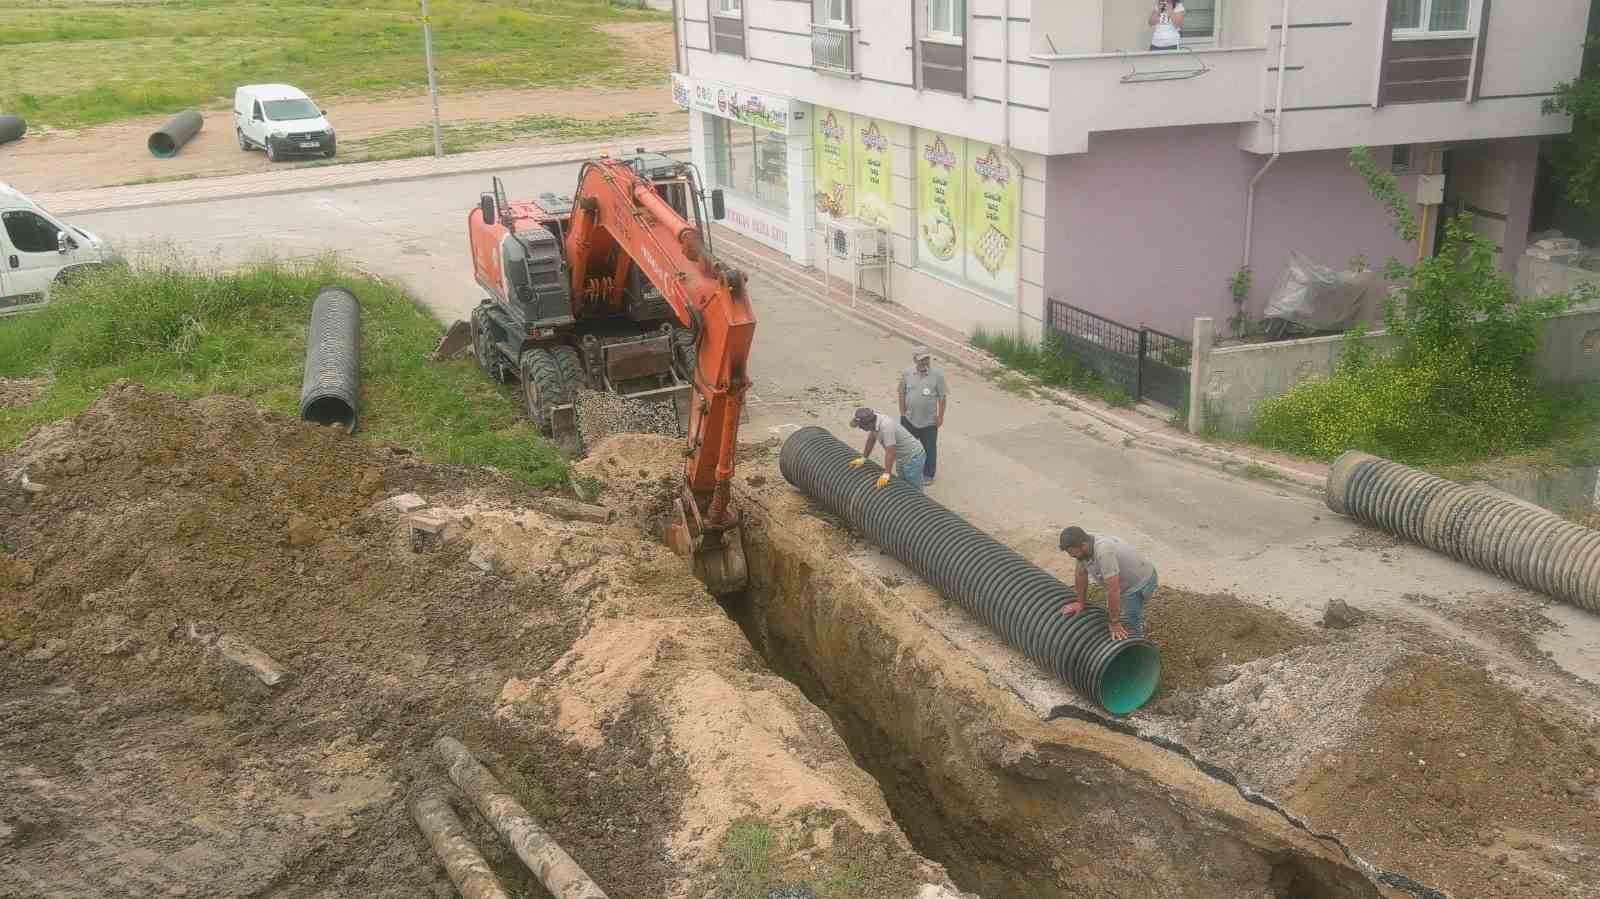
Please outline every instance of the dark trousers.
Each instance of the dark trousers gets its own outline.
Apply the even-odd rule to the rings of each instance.
[[[932,425],[922,428],[912,425],[907,418],[903,416],[900,423],[915,436],[924,447],[926,458],[924,469],[924,477],[932,480],[936,475],[937,461],[937,447],[938,425]]]

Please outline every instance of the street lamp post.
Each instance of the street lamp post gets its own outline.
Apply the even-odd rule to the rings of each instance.
[[[420,0],[425,54],[429,91],[432,104],[432,127],[435,158],[443,158],[443,153],[437,85],[431,47],[431,36],[428,0]]]

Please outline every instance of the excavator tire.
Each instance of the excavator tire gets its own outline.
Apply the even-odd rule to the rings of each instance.
[[[492,331],[479,311],[475,310],[470,318],[473,355],[479,366],[497,382],[503,382],[497,358],[497,351],[494,349]]]
[[[580,355],[577,349],[568,345],[560,345],[553,348],[551,352],[566,388],[564,396],[559,403],[576,403],[578,389],[586,383],[586,378]]]
[[[551,410],[553,406],[561,404],[571,389],[562,376],[554,355],[546,348],[534,348],[523,353],[520,361],[522,401],[525,413],[543,435],[551,436],[553,428]]]

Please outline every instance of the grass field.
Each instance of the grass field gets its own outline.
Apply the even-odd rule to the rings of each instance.
[[[511,141],[536,138],[549,142],[599,140],[658,131],[685,130],[686,126],[656,113],[640,112],[593,121],[554,115],[533,114],[500,121],[475,121],[446,123],[441,128],[441,138],[446,153],[465,152]],[[340,144],[341,162],[384,160],[429,155],[433,150],[431,125],[422,125],[382,133]]]
[[[536,434],[507,390],[494,384],[469,360],[426,362],[442,329],[402,290],[381,280],[341,270],[333,259],[298,266],[265,262],[231,273],[206,272],[181,259],[102,274],[70,285],[41,311],[0,320],[0,378],[51,378],[42,396],[22,405],[0,406],[0,450],[16,445],[32,427],[81,412],[109,385],[123,377],[173,395],[191,398],[218,393],[248,397],[271,411],[296,417],[303,369],[305,329],[312,300],[321,285],[338,282],[353,290],[363,305],[359,437],[414,447],[432,462],[492,466],[534,487],[564,482],[567,465],[553,445]]]
[[[145,114],[173,113],[187,106],[227,105],[237,84],[287,81],[322,99],[345,95],[376,96],[426,87],[417,0],[9,0],[0,6],[0,111],[24,114],[36,125],[79,127]],[[668,20],[667,15],[612,0],[432,0],[430,7],[436,66],[442,90],[565,85],[633,86],[661,76],[656,70],[631,60],[625,42],[596,28],[602,24]]]

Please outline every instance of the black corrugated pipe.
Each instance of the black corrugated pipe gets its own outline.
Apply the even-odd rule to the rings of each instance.
[[[178,151],[202,129],[204,120],[201,114],[193,108],[189,108],[170,119],[159,129],[150,135],[147,141],[147,147],[152,154],[161,158],[168,158],[176,155]]]
[[[1072,618],[1061,614],[1060,608],[1075,597],[1072,589],[922,493],[896,479],[882,489],[874,485],[882,469],[870,463],[856,470],[848,465],[859,454],[823,428],[806,427],[787,437],[780,455],[780,470],[790,483],[864,532],[869,539],[911,567],[941,594],[954,601],[1013,646],[1113,714],[1126,714],[1144,704],[1156,690],[1161,670],[1160,656],[1153,644],[1142,638],[1111,640],[1105,610],[1091,606]]]
[[[360,304],[351,292],[339,286],[326,286],[320,290],[313,306],[307,332],[307,345],[300,408],[302,418],[323,425],[342,424],[350,433],[356,429],[360,328]]]
[[[18,140],[25,135],[27,128],[26,120],[22,117],[15,115],[0,115],[0,144]]]
[[[1326,488],[1326,503],[1332,510],[1377,526],[1389,532],[1593,612],[1600,612],[1600,532],[1568,521],[1541,509],[1495,495],[1481,488],[1458,484],[1403,465],[1353,450],[1340,456],[1330,468]]]

